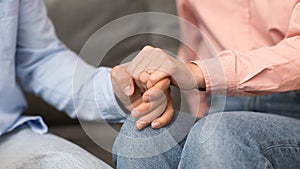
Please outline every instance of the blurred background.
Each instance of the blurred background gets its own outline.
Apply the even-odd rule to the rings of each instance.
[[[79,53],[82,47],[91,35],[106,24],[120,17],[141,12],[161,12],[176,15],[176,4],[175,0],[83,0],[45,0],[48,10],[48,14],[55,26],[58,36],[69,48]],[[25,93],[29,103],[29,107],[25,114],[42,116],[45,121],[49,126],[50,132],[67,139],[82,147],[109,164],[114,167],[111,153],[102,149],[93,142],[85,133],[79,124],[78,120],[73,120],[66,116],[63,112],[59,112],[31,94]],[[148,44],[162,48],[170,51],[176,53],[178,45],[178,41],[164,36],[151,34],[145,34],[131,37],[120,42],[110,51],[101,64],[103,66],[107,66],[111,67],[121,62],[125,57],[134,52],[139,50],[144,46]],[[129,23],[123,27],[114,31],[125,31],[134,33],[137,29],[165,29],[178,35],[179,29],[178,23],[173,21],[167,22],[162,25],[154,25],[146,19],[144,20],[138,20],[134,23]],[[98,129],[100,137],[105,142],[112,144],[114,139],[106,128],[108,127],[104,125]],[[122,126],[119,123],[110,125],[117,130]],[[117,32],[112,31],[107,31],[107,37],[112,36]],[[106,42],[100,40],[99,45]],[[93,122],[89,124],[93,127]]]

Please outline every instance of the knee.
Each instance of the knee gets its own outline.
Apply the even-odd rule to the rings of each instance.
[[[158,129],[153,129],[149,126],[143,129],[144,130],[139,130],[137,129],[135,124],[136,122],[136,120],[131,117],[129,117],[124,123],[119,133],[117,138],[121,138],[122,136],[122,140],[124,137],[128,138],[137,139],[141,139],[151,137],[158,135],[164,130],[165,130],[164,128]]]
[[[242,144],[238,143],[243,139],[238,139],[239,133],[243,130],[238,128],[238,118],[236,118],[237,114],[233,113],[225,112],[227,113],[215,113],[207,116],[199,120],[193,127],[187,138],[182,154],[181,165],[183,169],[186,166],[190,166],[191,164],[195,167],[196,166],[199,168],[216,168],[216,166],[221,167],[221,165],[217,165],[222,161],[226,162],[226,158],[224,158],[224,155],[228,157],[231,152],[236,152],[237,147]]]
[[[119,134],[114,143],[113,149],[113,153],[116,160],[120,156],[128,158],[143,158],[155,156],[164,153],[168,151],[174,147],[185,138],[190,129],[188,124],[190,124],[195,120],[189,116],[184,115],[178,115],[173,119],[169,125],[163,128],[157,129],[152,129],[151,127],[147,127],[140,131],[136,129],[135,125],[135,121],[131,119],[126,120],[121,129]]]
[[[199,147],[198,150],[201,151],[206,151],[211,153],[215,152],[216,153],[220,153],[223,151],[227,151],[235,145],[238,145],[241,141],[246,139],[248,134],[246,129],[245,131],[245,123],[241,117],[243,116],[241,112],[227,112],[225,113],[217,113],[209,115],[198,121],[194,126],[189,134],[186,144],[191,145],[195,148],[195,147]]]
[[[127,119],[123,125],[120,131],[120,132],[115,140],[113,147],[113,153],[115,161],[116,161],[116,159],[120,157],[133,158],[139,158],[152,156],[158,153],[157,151],[159,151],[154,147],[157,147],[159,143],[158,142],[162,136],[165,131],[167,130],[166,128],[156,129],[155,130],[150,127],[146,127],[146,128],[140,131],[135,127],[135,121],[132,119]]]

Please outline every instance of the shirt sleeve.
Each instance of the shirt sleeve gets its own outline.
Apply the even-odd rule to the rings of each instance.
[[[34,1],[20,1],[20,7],[17,46],[16,56],[17,74],[22,86],[27,90],[33,92],[58,109],[66,112],[71,117],[77,117],[86,120],[106,120],[109,122],[120,122],[124,120],[125,115],[116,102],[111,85],[110,72],[109,68],[96,68],[86,63],[73,52],[66,48],[56,37],[54,28],[51,22],[48,18],[45,6],[42,0],[36,0]]]
[[[181,33],[181,43],[178,52],[177,57],[184,62],[187,62],[199,59],[199,54],[203,55],[208,56],[206,47],[203,43],[202,35],[198,28],[198,22],[194,14],[192,6],[188,0],[177,0],[177,8],[178,16],[180,17],[179,22]],[[207,98],[205,92],[200,92],[196,90],[192,91],[185,91],[184,94],[187,100],[191,113],[199,118],[202,117],[207,110],[208,106]],[[199,102],[200,99],[200,104]]]
[[[235,95],[261,95],[300,89],[300,31],[300,2],[295,7],[291,17],[288,30],[284,39],[276,45],[257,49],[246,52],[243,52],[231,50],[227,50],[220,52],[216,58],[204,59],[197,62],[204,74],[206,84],[206,88],[209,92],[213,91],[220,94]],[[216,68],[221,70],[216,73]]]

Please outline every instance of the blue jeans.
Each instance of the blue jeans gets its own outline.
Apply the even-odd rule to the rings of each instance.
[[[95,169],[99,168],[104,169],[112,168],[102,161],[78,146],[64,139],[51,134],[47,134],[43,135],[35,133],[27,126],[23,125],[11,132],[0,137],[0,169],[14,169],[18,168],[33,169],[87,169],[85,168]]]
[[[115,142],[113,151],[115,161],[117,168],[180,168],[184,169],[193,168],[215,169],[219,168],[226,169],[232,168],[240,169],[247,168],[252,169],[256,168],[281,169],[295,169],[300,167],[300,97],[299,92],[293,91],[283,93],[270,95],[261,97],[226,97],[225,111],[219,112],[213,112],[191,125],[188,125],[194,120],[185,113],[179,113],[176,119],[174,119],[170,125],[162,129],[154,130],[149,127],[141,131],[136,131],[133,120],[127,120],[124,124],[118,137]],[[215,97],[211,100],[218,102],[219,97]],[[222,108],[215,107],[214,110],[217,111]]]

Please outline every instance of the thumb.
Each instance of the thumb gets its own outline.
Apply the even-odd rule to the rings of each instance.
[[[130,74],[126,71],[126,66],[128,65],[121,65],[113,68],[111,73],[111,77],[114,82],[114,84],[119,86],[119,87],[123,92],[125,95],[130,96],[134,93],[135,88],[134,87],[134,82]]]

